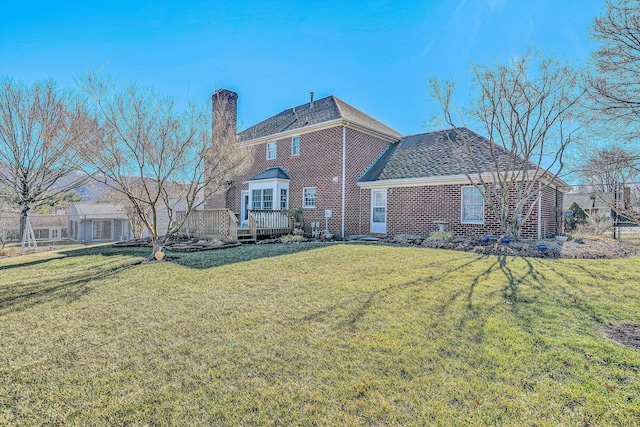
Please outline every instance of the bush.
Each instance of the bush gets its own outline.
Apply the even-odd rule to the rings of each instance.
[[[452,232],[448,232],[436,231],[437,232],[433,232],[429,235],[428,240],[439,241],[449,241],[453,239],[453,234]]]
[[[586,224],[578,225],[577,230],[582,233],[596,235],[601,235],[613,228],[613,219],[604,215],[600,214],[593,214],[587,218]]]
[[[303,236],[299,235],[294,235],[288,234],[290,235],[284,235],[279,238],[282,243],[300,242],[301,241],[303,240]]]
[[[10,248],[6,248],[0,249],[0,256],[13,256],[18,254],[18,249],[14,247],[8,247]]]
[[[586,224],[588,217],[587,213],[583,209],[578,203],[574,201],[571,204],[568,209],[574,213],[570,216],[565,216],[566,227],[567,231],[571,231],[575,230],[578,226]]]

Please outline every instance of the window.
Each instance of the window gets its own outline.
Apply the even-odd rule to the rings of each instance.
[[[49,237],[49,229],[35,229],[33,230],[35,239],[48,239]]]
[[[482,193],[475,187],[463,187],[462,190],[461,215],[461,223],[483,224],[484,220],[484,199]]]
[[[286,210],[288,207],[287,193],[287,189],[282,188],[280,191],[280,209],[282,210]]]
[[[262,190],[253,190],[252,193],[252,210],[258,210],[262,209]]]
[[[273,189],[257,189],[252,191],[252,210],[273,210]]]
[[[315,208],[316,206],[316,188],[314,187],[312,188],[304,188],[303,191],[303,207],[306,208]]]
[[[276,159],[277,148],[276,143],[277,142],[268,142],[267,145],[267,152],[266,159],[268,160],[272,159]]]
[[[96,221],[92,221],[92,240],[112,240],[112,221],[106,221],[98,220]]]
[[[50,237],[53,238],[59,238],[59,230],[57,229],[52,229],[50,232]]]
[[[272,210],[273,208],[273,189],[264,189],[263,192],[263,209],[266,210]]]
[[[294,156],[299,155],[300,151],[300,138],[299,136],[297,137],[293,137],[292,140],[292,144],[291,155]]]

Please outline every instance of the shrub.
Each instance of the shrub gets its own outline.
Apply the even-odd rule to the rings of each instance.
[[[453,239],[453,234],[452,232],[448,232],[436,231],[437,232],[433,232],[429,235],[428,240],[439,241],[449,241]]]
[[[588,218],[587,214],[578,203],[574,201],[571,204],[568,209],[574,213],[570,216],[565,217],[566,225],[566,230],[571,231],[575,230],[578,226],[586,224]]]
[[[294,235],[288,234],[290,235],[284,235],[280,237],[280,241],[283,243],[299,242],[303,240],[303,236],[299,235]]]

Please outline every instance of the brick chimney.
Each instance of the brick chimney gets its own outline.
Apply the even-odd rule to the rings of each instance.
[[[232,91],[225,89],[217,89],[212,96],[212,116],[213,136],[214,140],[217,139],[230,137],[235,138],[237,131],[237,108],[238,94]]]

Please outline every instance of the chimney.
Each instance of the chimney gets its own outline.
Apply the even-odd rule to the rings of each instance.
[[[237,108],[238,94],[232,91],[225,89],[217,89],[212,96],[212,117],[213,139],[231,138],[235,138],[237,131]]]
[[[313,104],[314,92],[310,92],[310,108],[313,108]]]

